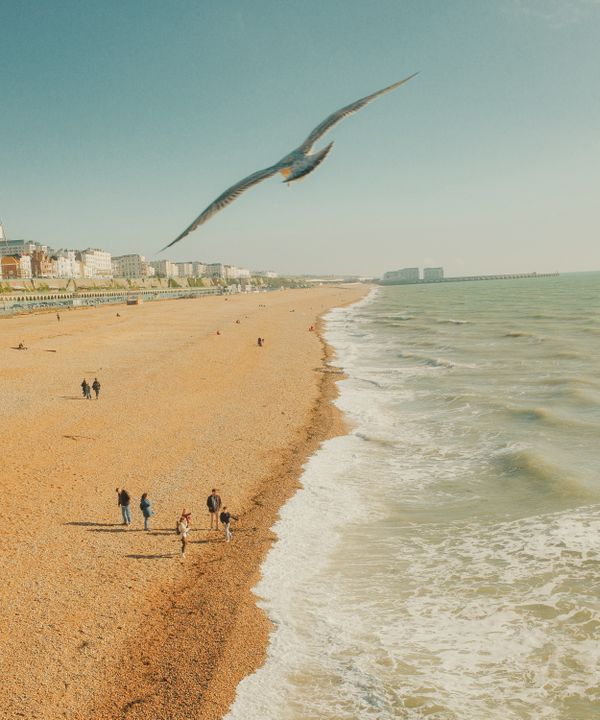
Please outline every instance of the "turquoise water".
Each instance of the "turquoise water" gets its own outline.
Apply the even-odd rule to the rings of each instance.
[[[336,363],[347,371],[338,402],[354,426],[350,435],[327,442],[306,466],[302,489],[285,507],[276,528],[279,539],[266,560],[257,593],[275,625],[266,665],[240,685],[229,719],[328,720],[352,718],[515,719],[599,718],[600,714],[600,377],[597,364],[600,341],[600,273],[550,278],[379,288],[366,302],[328,314],[326,336],[337,352]]]

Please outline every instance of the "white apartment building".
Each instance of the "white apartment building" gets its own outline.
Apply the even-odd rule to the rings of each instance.
[[[189,262],[179,262],[174,264],[178,267],[177,268],[178,276],[183,278],[184,277],[193,277],[193,263]]]
[[[206,265],[206,276],[210,278],[217,279],[223,279],[227,277],[227,266],[221,263],[210,263]]]
[[[444,276],[444,272],[443,267],[426,267],[423,271],[423,280],[430,282],[435,281],[439,281],[443,280]]]
[[[54,275],[59,278],[75,278],[80,277],[81,269],[81,265],[76,258],[76,252],[73,250],[68,250],[60,249],[53,256],[55,270]]]
[[[170,278],[174,278],[178,277],[178,269],[176,264],[168,260],[162,260],[158,261],[152,261],[148,264],[155,270],[155,275],[159,277]]]
[[[196,278],[200,278],[206,275],[206,263],[195,261],[190,264],[192,264],[192,276]]]
[[[112,259],[113,274],[115,277],[130,278],[142,278],[150,276],[150,266],[143,255],[135,254],[126,254],[128,255],[117,256]]]
[[[112,258],[110,253],[99,249],[89,248],[80,253],[80,259],[84,267],[83,276],[87,278],[112,278]]]
[[[21,274],[21,278],[26,279],[32,278],[31,255],[19,255],[19,263]]]
[[[226,274],[227,279],[243,279],[250,278],[250,271],[245,268],[239,268],[235,266],[225,266],[227,275]]]
[[[251,273],[256,277],[272,278],[276,278],[278,277],[278,273],[271,271],[262,270],[258,270]]]

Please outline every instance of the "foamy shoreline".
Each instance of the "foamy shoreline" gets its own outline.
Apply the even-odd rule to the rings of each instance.
[[[15,318],[0,326],[7,456],[1,509],[4,531],[1,567],[3,628],[1,669],[7,681],[0,692],[0,717],[14,717],[19,710],[34,718],[89,717],[221,718],[233,698],[237,682],[262,662],[269,626],[250,593],[271,540],[270,528],[282,503],[293,492],[304,461],[340,420],[326,399],[334,392],[333,374],[322,372],[324,346],[308,328],[328,308],[356,301],[367,292],[365,286],[301,291],[129,308],[116,319],[114,307],[67,315],[60,323],[46,315]],[[137,524],[137,494],[148,491],[158,510],[152,534],[120,530],[113,487],[126,483],[134,497],[134,519]],[[205,529],[204,496],[217,483],[228,504],[244,517],[231,547]],[[196,513],[186,566],[172,556],[177,550],[171,522],[185,503]],[[82,375],[98,374],[103,385],[100,403],[80,401],[76,391]],[[19,510],[32,505],[35,520],[19,530]],[[30,347],[26,353],[10,350],[18,335]],[[25,437],[31,450],[25,459],[18,451]],[[266,348],[255,348],[258,334],[267,338]]]

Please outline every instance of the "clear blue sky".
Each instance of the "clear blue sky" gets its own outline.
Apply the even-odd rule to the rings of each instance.
[[[21,1],[0,3],[0,215],[10,237],[32,239],[58,247],[102,246],[114,253],[139,252],[151,259],[224,189],[251,172],[270,165],[294,147],[330,112],[418,70],[420,76],[341,123],[324,139],[336,141],[328,160],[304,181],[287,188],[276,177],[257,186],[161,257],[217,261],[284,272],[376,274],[403,266],[443,265],[448,273],[600,269],[600,0],[363,0],[233,0]]]

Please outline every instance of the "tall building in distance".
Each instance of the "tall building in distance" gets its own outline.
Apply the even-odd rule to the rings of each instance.
[[[417,283],[420,279],[419,268],[404,268],[399,270],[386,272],[383,277],[383,281],[386,283],[398,284],[396,283]]]
[[[423,269],[423,282],[435,282],[440,281],[444,279],[444,272],[443,267],[429,267]]]

